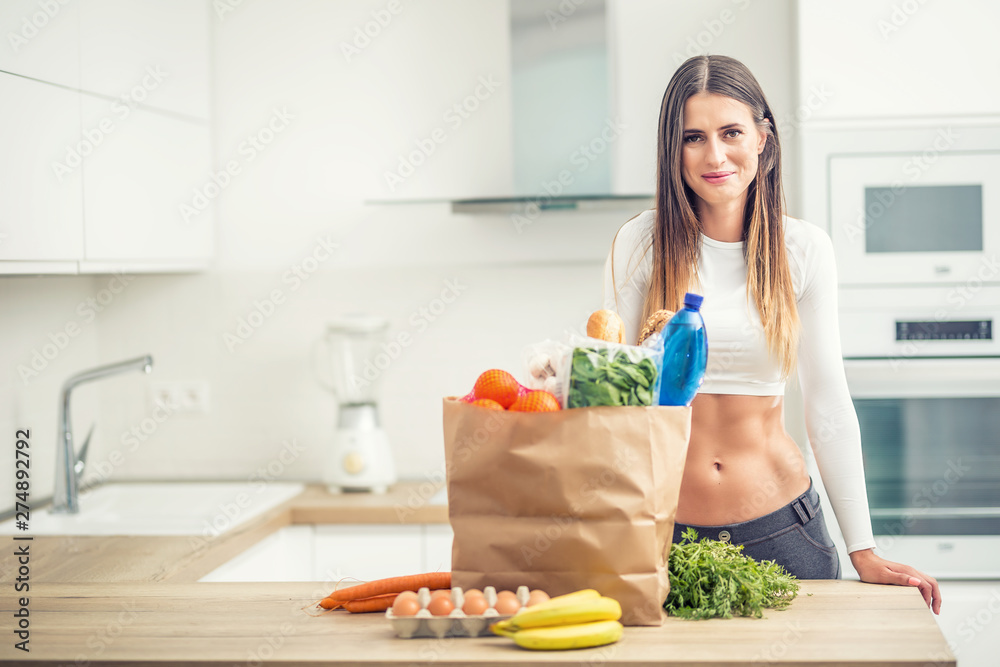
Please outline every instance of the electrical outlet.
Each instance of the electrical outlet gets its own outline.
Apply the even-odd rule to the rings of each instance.
[[[179,412],[207,414],[209,410],[209,385],[207,381],[200,380],[198,381],[185,381],[153,383],[151,391],[151,404],[153,409],[160,407],[171,412]]]

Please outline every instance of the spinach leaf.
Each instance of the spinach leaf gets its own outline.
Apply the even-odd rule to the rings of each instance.
[[[652,405],[653,396],[650,389],[655,381],[657,370],[654,363],[646,357],[634,362],[626,351],[607,348],[576,347],[573,353],[569,392],[567,407]]]

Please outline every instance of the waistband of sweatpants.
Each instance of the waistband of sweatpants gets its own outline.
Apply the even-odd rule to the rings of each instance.
[[[805,525],[820,512],[820,499],[810,477],[810,485],[807,491],[782,508],[763,516],[743,522],[733,524],[714,526],[700,526],[677,522],[675,526],[692,527],[697,531],[700,538],[706,537],[736,543],[743,543],[766,537],[782,529],[798,523]]]

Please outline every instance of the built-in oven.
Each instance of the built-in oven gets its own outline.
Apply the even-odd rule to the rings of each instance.
[[[965,304],[949,303],[949,295],[958,294],[955,286],[922,289],[906,288],[841,293],[841,326],[847,379],[860,424],[865,473],[873,527],[879,552],[891,560],[912,564],[933,575],[950,579],[1000,579],[1000,342],[994,327],[1000,320],[1000,286],[969,288]]]
[[[866,481],[873,527],[879,551],[890,560],[921,564],[921,569],[948,578],[1000,578],[1000,358],[911,358],[896,363],[890,359],[848,360],[845,364],[862,435]]]
[[[801,132],[803,217],[824,228],[831,235],[836,255],[839,285],[838,304],[845,369],[861,427],[867,487],[878,554],[938,578],[944,601],[937,621],[963,667],[996,666],[1000,648],[997,619],[1000,615],[1000,337],[995,329],[1000,320],[1000,123],[993,117],[908,118],[808,123]],[[844,577],[858,578],[849,564],[839,527],[828,512],[827,524],[844,560]],[[809,470],[819,479],[813,460]],[[816,486],[826,500],[821,480]]]

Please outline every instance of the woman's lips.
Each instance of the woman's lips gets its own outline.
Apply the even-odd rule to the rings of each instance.
[[[702,178],[711,184],[720,184],[724,182],[736,172],[711,172],[709,173],[702,174]]]

